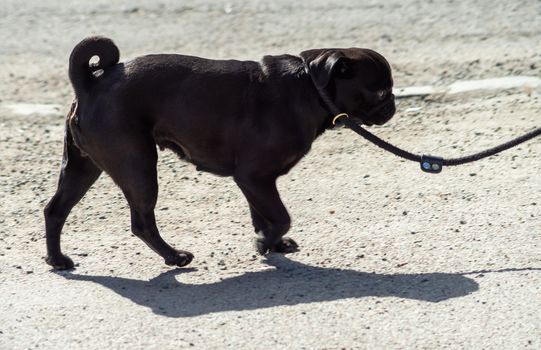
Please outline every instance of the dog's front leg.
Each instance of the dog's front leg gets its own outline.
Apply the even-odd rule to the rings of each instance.
[[[257,232],[259,229],[262,236],[257,239],[257,248],[260,254],[265,254],[270,251],[285,253],[293,252],[297,250],[298,246],[294,240],[282,237],[289,231],[291,221],[288,213],[279,196],[276,186],[276,178],[264,178],[253,176],[235,176],[235,180],[241,190],[249,202],[253,223]]]
[[[261,234],[268,228],[269,224],[263,216],[259,214],[255,208],[249,202],[250,212],[254,229],[256,233]]]

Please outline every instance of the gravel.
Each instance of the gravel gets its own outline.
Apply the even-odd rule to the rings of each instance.
[[[279,190],[294,220],[290,234],[300,245],[301,251],[291,255],[255,256],[253,231],[246,202],[232,180],[199,172],[167,151],[159,153],[160,194],[156,214],[164,238],[175,246],[195,253],[195,261],[186,269],[171,269],[130,232],[129,211],[121,193],[108,176],[102,176],[70,215],[63,234],[63,248],[78,265],[72,272],[52,272],[43,260],[45,249],[42,209],[55,190],[62,152],[63,117],[73,97],[66,73],[70,49],[86,35],[101,34],[115,39],[123,60],[145,53],[176,52],[214,58],[258,59],[265,54],[296,53],[311,47],[371,47],[386,56],[393,67],[396,86],[446,86],[457,81],[514,76],[541,77],[541,9],[538,1],[308,1],[105,1],[31,1],[3,0],[0,10],[0,103],[62,105],[64,110],[22,115],[8,109],[0,110],[0,291],[0,349],[57,348],[203,348],[301,348],[432,349],[436,348],[541,349],[541,139],[537,139],[480,162],[445,170],[439,175],[423,174],[417,165],[401,161],[343,129],[329,131],[314,143],[312,151],[287,175],[279,180]],[[460,94],[452,98],[434,96],[400,99],[396,117],[384,126],[371,129],[380,136],[409,150],[453,157],[490,147],[540,126],[541,90],[535,88]]]

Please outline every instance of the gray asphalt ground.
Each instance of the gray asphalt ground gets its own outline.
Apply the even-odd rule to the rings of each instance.
[[[111,37],[120,48],[122,61],[145,53],[174,52],[213,58],[260,59],[264,54],[295,53],[314,47],[371,47],[386,56],[393,68],[396,86],[426,85],[443,86],[456,81],[520,75],[541,77],[541,5],[539,1],[271,1],[28,1],[2,0],[0,8],[0,103],[62,104],[66,110],[48,115],[22,115],[2,109],[0,113],[0,271],[0,349],[80,349],[99,348],[140,349],[226,348],[245,349],[280,348],[303,349],[541,349],[541,142],[540,138],[478,163],[445,170],[438,176],[421,173],[416,164],[400,161],[342,128],[327,132],[314,143],[312,150],[278,185],[294,222],[290,234],[301,246],[301,251],[291,255],[256,256],[247,204],[232,180],[198,172],[168,151],[160,153],[160,195],[156,216],[164,238],[174,246],[194,252],[195,259],[188,269],[171,269],[130,232],[128,207],[119,189],[104,174],[70,215],[63,234],[63,248],[78,264],[71,272],[52,272],[43,260],[45,249],[42,208],[54,193],[61,159],[64,115],[73,96],[67,77],[67,60],[73,46],[84,37],[96,34]],[[371,129],[380,136],[413,151],[458,156],[498,144],[541,125],[541,89],[521,88],[456,95],[400,99],[396,117],[384,126]]]

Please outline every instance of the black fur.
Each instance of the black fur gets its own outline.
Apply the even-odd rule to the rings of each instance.
[[[69,76],[75,90],[76,104],[68,117],[63,164],[57,191],[45,209],[46,232],[48,253],[47,262],[57,269],[72,268],[74,263],[60,250],[60,232],[69,212],[103,171],[109,174],[125,195],[131,210],[132,231],[171,265],[184,266],[192,260],[192,253],[174,249],[161,238],[156,225],[154,212],[158,191],[156,168],[157,156],[156,146],[171,149],[198,168],[221,176],[232,176],[248,200],[255,229],[260,235],[256,242],[261,255],[269,251],[290,252],[298,248],[294,241],[283,237],[290,227],[290,218],[276,190],[276,178],[285,174],[309,151],[312,143],[325,129],[331,127],[332,116],[322,101],[310,75],[318,85],[324,87],[337,106],[361,123],[382,124],[393,116],[395,109],[390,66],[382,56],[368,49],[319,49],[304,51],[299,55],[265,56],[261,61],[213,60],[181,55],[151,55],[140,57],[126,63],[118,63],[119,50],[109,38],[93,37],[84,40],[75,47],[70,58]],[[93,66],[88,63],[93,56],[99,56],[99,63]]]

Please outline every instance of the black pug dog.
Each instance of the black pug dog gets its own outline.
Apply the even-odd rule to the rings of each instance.
[[[285,253],[296,251],[298,246],[292,239],[284,238],[290,227],[290,218],[276,188],[276,178],[285,174],[310,150],[312,142],[328,128],[332,127],[333,116],[320,96],[323,90],[340,110],[350,115],[357,123],[381,125],[389,120],[395,112],[393,85],[390,66],[383,56],[369,49],[314,49],[305,51],[298,55],[264,56],[261,61],[213,60],[182,55],[166,54],[144,56],[125,63],[119,63],[119,50],[111,40],[103,37],[90,37],[80,42],[72,51],[69,63],[69,76],[77,97],[66,120],[63,160],[57,191],[44,210],[46,226],[47,262],[56,269],[71,269],[73,261],[61,252],[60,241],[61,230],[68,215],[104,170],[122,190],[130,206],[132,232],[163,258],[167,265],[186,266],[194,258],[190,252],[174,249],[163,240],[156,225],[154,210],[158,194],[156,146],[170,149],[202,170],[223,176],[232,176],[249,203],[254,228],[259,235],[256,248],[262,255],[270,251]],[[99,63],[89,64],[94,55],[99,58]]]

